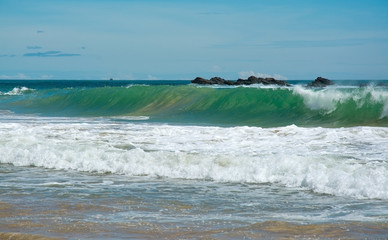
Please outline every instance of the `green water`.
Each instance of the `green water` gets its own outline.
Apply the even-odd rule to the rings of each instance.
[[[25,114],[36,114],[44,116],[81,117],[130,116],[149,116],[149,121],[190,124],[231,125],[242,125],[268,127],[289,125],[308,126],[340,127],[345,126],[388,126],[388,90],[384,88],[353,88],[308,89],[303,87],[287,88],[255,88],[237,87],[229,88],[201,87],[193,85],[136,85],[127,87],[58,88],[44,89],[25,89],[14,95],[3,94],[0,98],[0,109]]]

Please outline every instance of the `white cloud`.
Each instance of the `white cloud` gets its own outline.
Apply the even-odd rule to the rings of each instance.
[[[129,73],[130,74],[124,74],[119,77],[120,79],[125,80],[135,80],[135,78],[133,74]]]
[[[116,80],[135,80],[135,76],[134,78],[133,74],[129,73],[119,73],[115,74],[108,74],[108,76],[105,76],[100,79],[105,80],[111,80],[109,79]]]
[[[158,80],[158,78],[154,76],[153,77],[150,73],[149,75],[148,73],[147,80]]]
[[[0,75],[0,79],[4,79],[19,80],[32,80],[30,79],[37,80],[43,80],[54,79],[54,76],[49,74],[45,74],[38,77],[34,76],[33,77],[26,75],[23,73],[19,73],[15,75]]]
[[[22,73],[19,73],[15,75],[0,75],[0,79],[8,79],[23,80],[30,79],[32,78]]]
[[[53,79],[55,77],[52,75],[42,75],[40,78],[40,79],[45,80],[49,79]]]
[[[254,76],[262,78],[274,78],[278,80],[288,80],[288,78],[282,75],[276,73],[271,75],[269,74],[257,72],[255,74],[255,72],[251,70],[249,71],[243,71],[239,72],[239,77],[242,78],[247,78],[251,76]]]

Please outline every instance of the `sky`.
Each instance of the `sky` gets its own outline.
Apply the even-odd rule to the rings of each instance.
[[[335,80],[352,79],[388,79],[388,0],[253,0],[238,1],[224,0],[86,0],[0,0],[0,79],[85,79],[98,80],[103,79],[138,80],[189,80],[199,76],[207,78],[218,76],[228,79],[246,78],[252,75],[260,77],[274,77],[281,80],[312,80],[319,76]]]

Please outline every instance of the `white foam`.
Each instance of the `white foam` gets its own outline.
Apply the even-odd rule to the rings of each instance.
[[[381,114],[380,118],[388,117],[388,91],[383,91],[379,90],[381,91],[370,91],[372,98],[375,102],[382,102],[384,106],[383,105],[383,110]],[[368,87],[368,89],[371,89],[373,87]]]
[[[117,123],[104,121],[98,122],[76,122],[33,121],[22,123],[0,123],[0,162],[13,164],[19,166],[36,166],[48,168],[95,172],[108,172],[133,176],[145,175],[159,177],[208,180],[226,182],[274,183],[311,190],[316,192],[356,198],[371,198],[388,199],[388,128],[361,127],[336,129],[288,127],[265,129],[254,127],[236,127],[230,128],[158,125],[147,124]]]
[[[320,89],[318,90],[297,85],[293,89],[293,93],[302,97],[303,97],[305,105],[312,110],[322,110],[326,113],[330,113],[336,109],[337,105],[345,102],[351,100],[355,102],[359,108],[366,104],[369,98],[374,102],[383,104],[383,110],[380,118],[388,116],[388,93],[386,90],[370,86],[363,88],[354,88],[332,87],[328,87],[324,89]]]
[[[0,92],[0,95],[21,95],[26,92],[30,92],[34,90],[35,89],[29,89],[29,88],[22,86],[24,87],[16,87],[9,91],[5,93]]]
[[[325,110],[329,113],[335,110],[336,106],[336,103],[345,100],[350,97],[350,94],[338,91],[339,90],[329,88],[323,89],[325,90],[316,91],[312,89],[308,89],[301,86],[295,86],[293,89],[294,94],[302,96],[304,100],[305,105],[312,110]]]
[[[151,118],[148,116],[114,116],[112,117],[108,117],[112,120],[119,120],[136,121],[143,121],[148,120]]]
[[[240,85],[219,85],[217,84],[209,85],[190,84],[198,88],[205,88],[224,89],[243,88],[247,88],[264,89],[292,89],[292,87],[288,86],[269,84],[267,85],[259,83],[261,84]]]

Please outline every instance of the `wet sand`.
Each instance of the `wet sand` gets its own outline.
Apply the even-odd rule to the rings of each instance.
[[[81,216],[93,213],[97,216],[115,212],[117,208],[111,208],[92,203],[72,204],[70,201],[57,202],[55,209],[45,209],[44,204],[40,206],[17,205],[7,202],[0,202],[0,239],[86,239],[125,239],[129,238],[142,239],[264,239],[338,239],[360,239],[364,238],[377,239],[385,239],[388,235],[388,223],[354,222],[307,224],[297,224],[281,221],[270,221],[252,224],[246,226],[233,228],[227,227],[222,227],[223,223],[218,224],[216,228],[213,222],[210,228],[206,222],[199,224],[188,224],[176,222],[160,222],[156,219],[152,222],[119,222],[91,220]],[[171,207],[178,209],[182,207],[172,203]],[[123,202],[120,204],[132,204],[129,202]],[[114,214],[120,214],[119,210]],[[231,224],[225,222],[226,226]]]

